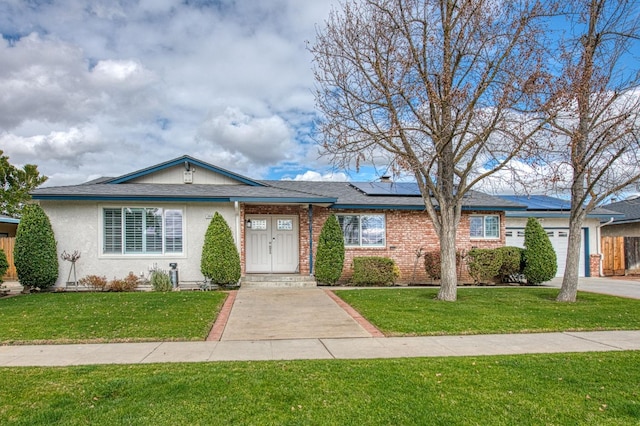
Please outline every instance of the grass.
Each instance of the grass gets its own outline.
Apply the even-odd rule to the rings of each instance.
[[[426,288],[422,289],[373,289],[336,291],[337,295],[357,310],[368,320],[387,335],[437,335],[511,333],[602,330],[640,329],[640,300],[629,299],[590,293],[579,293],[577,303],[563,303],[555,302],[558,290],[541,288],[458,288],[458,301],[453,303],[435,301],[438,289]]]
[[[0,344],[41,343],[103,342],[189,340],[205,340],[227,294],[218,292],[133,292],[129,293],[49,293],[22,295],[0,300]]]
[[[57,368],[0,368],[0,425],[89,425],[224,425],[228,424],[279,425],[409,425],[418,424],[441,425],[561,425],[638,425],[640,421],[640,351],[620,352],[482,357],[373,360],[343,360],[130,365]]]

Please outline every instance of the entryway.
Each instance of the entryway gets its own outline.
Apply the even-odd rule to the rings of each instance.
[[[297,216],[279,215],[246,215],[245,220],[245,241],[246,273],[251,274],[278,273],[282,274],[298,272],[299,264],[299,228]]]

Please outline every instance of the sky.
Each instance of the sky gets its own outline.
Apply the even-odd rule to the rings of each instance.
[[[76,184],[102,176],[118,176],[187,154],[251,178],[266,179],[348,180],[346,175],[333,169],[326,159],[318,158],[318,148],[312,137],[314,110],[312,59],[306,44],[315,40],[316,25],[322,25],[330,10],[332,0],[134,0],[1,0],[0,7],[0,147],[13,165],[36,164],[41,173],[49,177],[46,186]]]

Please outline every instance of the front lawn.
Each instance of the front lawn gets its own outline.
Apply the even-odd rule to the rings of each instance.
[[[106,342],[184,340],[204,340],[213,324],[227,293],[217,292],[133,292],[129,293],[49,293],[22,295],[0,300],[0,344],[33,343]]]
[[[88,424],[113,425],[389,425],[639,425],[640,418],[640,351],[623,352],[556,354],[485,357],[400,359],[380,360],[342,360],[89,366],[57,368],[0,368],[0,425],[84,425]]]
[[[509,333],[640,329],[640,301],[604,295],[580,292],[576,303],[564,303],[554,302],[559,290],[544,288],[459,288],[457,302],[436,301],[437,287],[416,289],[380,289],[340,290],[335,293],[357,310],[368,320],[387,335],[439,335]]]

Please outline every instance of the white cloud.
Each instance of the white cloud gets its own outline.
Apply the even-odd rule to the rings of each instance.
[[[330,172],[323,174],[312,170],[308,170],[302,174],[297,174],[294,178],[290,179],[285,179],[283,180],[304,181],[326,181],[343,182],[349,180],[346,174],[341,172],[336,173]]]

